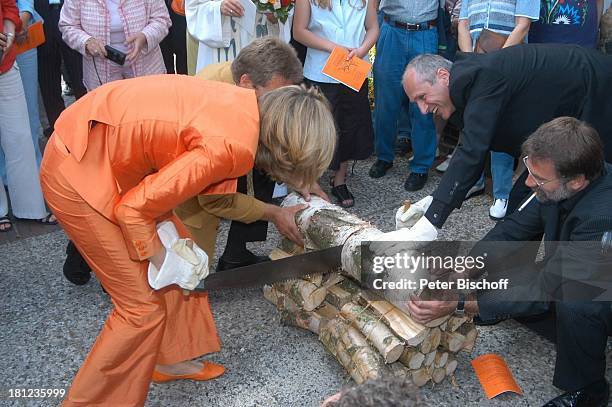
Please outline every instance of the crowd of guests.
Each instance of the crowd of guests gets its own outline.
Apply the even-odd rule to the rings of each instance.
[[[598,47],[599,24],[610,3],[606,0],[570,0],[565,2],[517,0],[446,0],[441,8],[438,0],[403,1],[395,0],[366,1],[298,0],[287,21],[281,22],[272,14],[256,12],[256,27],[244,27],[239,20],[246,12],[238,0],[109,0],[103,1],[47,0],[2,1],[0,48],[3,52],[0,78],[2,85],[1,129],[0,174],[11,198],[14,217],[55,225],[55,219],[44,207],[36,178],[41,158],[40,141],[53,132],[55,122],[65,107],[61,83],[63,77],[76,99],[99,86],[115,80],[162,73],[194,74],[209,65],[232,61],[244,46],[257,37],[274,36],[294,45],[303,64],[305,82],[319,87],[331,103],[338,132],[337,150],[331,165],[332,175],[329,181],[332,195],[342,207],[351,207],[356,202],[346,181],[349,161],[366,159],[374,152],[377,158],[369,171],[371,178],[383,177],[392,166],[399,144],[411,151],[410,171],[403,185],[407,191],[417,191],[424,187],[438,151],[437,147],[446,123],[429,112],[421,112],[415,103],[410,102],[401,86],[401,77],[408,63],[419,54],[440,52],[452,61],[455,51],[484,53],[522,43],[572,43],[591,48]],[[333,48],[339,45],[350,48],[351,56],[367,59],[371,49],[376,46],[374,65],[374,110],[370,112],[367,81],[357,93],[322,74],[321,70]],[[493,202],[489,215],[497,221],[505,216],[516,163],[509,154],[492,152],[490,159]],[[29,25],[43,21],[46,42],[17,56],[13,44],[26,38]],[[0,193],[0,232],[12,230],[6,194],[3,189]],[[125,63],[120,65],[108,58],[108,46],[125,54]],[[485,192],[484,174],[468,193],[469,198]],[[453,152],[436,168],[443,173]],[[47,118],[48,127],[41,127],[41,116]],[[44,107],[44,112],[39,112],[39,97]]]

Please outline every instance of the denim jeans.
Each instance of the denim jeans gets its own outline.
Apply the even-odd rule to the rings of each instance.
[[[386,22],[383,22],[376,48],[376,56],[373,69],[374,73],[375,95],[375,145],[378,159],[390,162],[394,160],[394,145],[397,133],[401,107],[408,99],[401,84],[402,76],[408,63],[418,55],[426,53],[437,53],[437,29],[432,29],[417,31],[410,31],[392,26]],[[414,156],[410,166],[412,171],[416,173],[426,173],[431,166],[435,157],[436,143],[436,134],[432,114],[422,115],[415,103],[409,103],[409,112],[411,128],[411,139]]]
[[[494,199],[508,199],[512,188],[512,179],[514,171],[514,159],[511,155],[504,153],[491,151],[491,171],[493,183],[493,195]],[[475,185],[484,185],[484,175],[483,173]]]
[[[17,56],[17,61],[19,68],[27,105],[30,132],[33,142],[36,159],[36,163],[39,168],[41,159],[41,153],[39,145],[39,136],[41,133],[41,126],[39,114],[38,92],[38,79],[37,56],[37,49],[32,49]],[[6,174],[5,157],[0,149],[0,178],[7,185]]]

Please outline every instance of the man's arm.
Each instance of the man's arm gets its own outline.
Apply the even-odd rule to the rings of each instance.
[[[478,180],[482,173],[486,159],[500,119],[503,114],[511,95],[504,78],[498,73],[488,69],[479,69],[473,73],[467,72],[459,79],[451,82],[451,87],[459,87],[468,98],[463,117],[464,126],[460,136],[460,143],[454,153],[450,164],[433,196],[434,200],[424,216],[435,226],[441,228],[453,209],[460,207],[468,191]],[[451,80],[455,71],[451,72]]]

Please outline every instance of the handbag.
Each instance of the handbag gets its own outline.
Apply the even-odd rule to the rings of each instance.
[[[509,36],[492,31],[488,29],[483,28],[478,39],[476,42],[474,52],[477,53],[487,53],[495,51],[501,49],[507,40]]]

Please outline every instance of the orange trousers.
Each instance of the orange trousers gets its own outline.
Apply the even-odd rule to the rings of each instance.
[[[148,261],[138,262],[130,259],[123,236],[119,227],[100,214],[85,202],[60,173],[57,166],[69,155],[64,146],[51,137],[41,167],[41,182],[46,201],[68,236],[75,244],[111,298],[114,306],[90,352],[76,375],[63,405],[68,406],[144,406],[155,363],[170,364],[191,359],[220,350],[220,343],[206,293],[192,293],[186,297],[176,285],[156,291],[149,286],[147,278]]]

